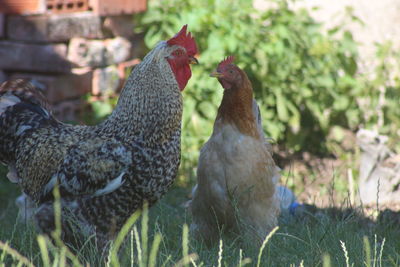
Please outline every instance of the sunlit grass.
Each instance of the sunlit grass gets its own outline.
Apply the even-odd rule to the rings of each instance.
[[[0,186],[9,187],[9,203],[0,212],[0,266],[171,266],[368,266],[400,266],[400,227],[392,223],[376,223],[365,216],[356,212],[334,216],[321,209],[304,217],[282,217],[278,227],[267,236],[262,244],[256,244],[237,236],[226,236],[209,248],[203,242],[192,239],[189,228],[191,220],[187,210],[182,205],[187,199],[189,188],[175,187],[157,204],[149,210],[144,209],[142,215],[135,213],[122,230],[107,252],[101,254],[90,240],[77,250],[71,249],[59,242],[50,242],[49,238],[37,235],[32,224],[25,224],[17,221],[13,198],[17,195],[13,186],[3,179]]]

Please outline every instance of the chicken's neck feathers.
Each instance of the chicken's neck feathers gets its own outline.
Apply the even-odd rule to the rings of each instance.
[[[233,87],[230,89],[225,89],[222,101],[220,107],[219,107],[215,125],[214,128],[219,124],[223,124],[227,123],[232,124],[243,134],[251,136],[255,138],[260,139],[261,137],[257,129],[257,124],[256,119],[253,113],[253,92],[250,81],[249,81],[246,76],[242,85],[233,85],[236,86],[241,86],[241,88],[237,88]]]
[[[165,58],[165,52],[166,48],[165,43],[161,43],[148,54],[138,66],[136,66],[130,75],[121,93],[116,107],[112,113],[99,127],[107,131],[113,129],[117,135],[121,135],[126,139],[136,139],[140,137],[150,142],[160,142],[167,141],[170,136],[180,132],[182,112],[182,97],[176,80],[167,60]]]

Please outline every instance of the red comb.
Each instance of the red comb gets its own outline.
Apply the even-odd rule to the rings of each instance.
[[[187,29],[187,25],[184,25],[180,31],[173,37],[167,41],[168,45],[178,45],[184,47],[189,55],[194,56],[197,52],[197,48],[196,43],[190,32],[186,33]]]
[[[233,57],[235,56],[228,56],[227,58],[223,60],[219,63],[218,68],[221,68],[227,65],[232,64],[235,58]]]

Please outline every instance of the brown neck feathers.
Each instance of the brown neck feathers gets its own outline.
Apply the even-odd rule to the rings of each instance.
[[[242,73],[242,83],[233,85],[230,89],[225,89],[222,101],[218,111],[217,119],[221,119],[225,123],[231,123],[235,125],[241,133],[247,135],[252,136],[256,138],[260,138],[259,134],[257,130],[256,120],[252,111],[253,99],[253,90],[251,84],[246,75]]]

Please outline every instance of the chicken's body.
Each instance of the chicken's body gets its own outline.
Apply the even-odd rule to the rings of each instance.
[[[133,71],[124,87],[115,110],[103,123],[95,126],[75,126],[64,124],[54,119],[46,109],[44,100],[33,86],[21,80],[5,83],[0,90],[0,161],[7,164],[12,173],[8,176],[15,178],[29,198],[38,204],[35,219],[40,229],[49,234],[54,228],[53,190],[57,183],[61,196],[62,209],[63,235],[67,241],[74,237],[69,236],[74,229],[70,229],[71,224],[67,222],[69,215],[77,220],[79,231],[86,234],[97,233],[101,246],[115,235],[132,213],[146,202],[153,204],[164,194],[176,176],[180,161],[180,142],[182,107],[181,91],[190,77],[190,70],[188,61],[189,74],[184,72],[185,80],[180,79],[169,62],[176,50],[182,50],[178,56],[193,57],[185,46],[168,41],[159,43]],[[181,39],[195,43],[190,34],[186,38],[186,26]]]
[[[231,88],[225,89],[223,99],[214,126],[212,135],[202,149],[199,160],[197,174],[198,183],[194,191],[190,207],[193,217],[191,228],[195,233],[210,242],[217,240],[221,229],[247,232],[261,239],[277,224],[277,218],[279,211],[279,202],[275,192],[275,187],[279,177],[278,169],[271,156],[270,146],[265,139],[262,130],[260,116],[257,104],[253,99],[251,85],[247,78],[246,74],[237,68],[243,84],[238,84],[249,88]]]

